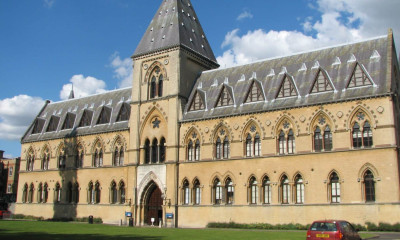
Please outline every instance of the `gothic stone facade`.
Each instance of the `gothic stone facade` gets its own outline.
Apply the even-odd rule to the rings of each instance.
[[[134,70],[133,87],[82,98],[53,103],[47,102],[22,138],[21,167],[16,212],[48,218],[101,217],[105,223],[118,223],[120,219],[126,220],[125,213],[132,212],[135,225],[160,224],[171,227],[203,227],[209,222],[268,223],[272,224],[287,223],[307,224],[316,219],[346,219],[355,223],[376,222],[399,222],[398,212],[400,208],[398,135],[399,119],[399,89],[398,62],[391,32],[386,36],[351,44],[262,61],[220,70],[192,6],[189,0],[165,0],[161,5],[133,55]]]

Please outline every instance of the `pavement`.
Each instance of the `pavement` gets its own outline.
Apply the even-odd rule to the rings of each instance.
[[[378,235],[377,236],[370,238],[365,238],[368,239],[377,239],[396,240],[400,240],[400,233],[396,232],[367,232],[376,235]]]

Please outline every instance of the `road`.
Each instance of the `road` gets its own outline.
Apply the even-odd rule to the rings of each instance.
[[[400,240],[400,233],[395,233],[397,232],[391,233],[384,233],[378,232],[374,232],[372,233],[378,235],[378,237],[370,238],[368,239],[383,239],[390,240],[388,239],[393,240]]]

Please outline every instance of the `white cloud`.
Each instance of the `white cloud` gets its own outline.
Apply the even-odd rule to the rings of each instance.
[[[44,6],[48,8],[52,8],[53,4],[54,4],[55,0],[44,0]]]
[[[312,5],[310,2],[309,7],[319,13],[321,17],[307,17],[301,25],[304,32],[294,31],[266,31],[262,29],[252,30],[240,36],[238,28],[226,34],[222,47],[227,48],[223,54],[216,58],[222,67],[226,67],[248,63],[260,59],[285,55],[297,52],[305,51],[337,44],[356,41],[386,34],[389,28],[393,28],[396,44],[400,49],[400,25],[396,24],[400,21],[400,15],[396,13],[400,6],[400,1],[394,0],[316,0]]]
[[[245,10],[245,11],[240,14],[237,18],[238,21],[248,18],[251,19],[253,18],[253,16],[250,11]]]
[[[70,80],[71,83],[63,85],[62,89],[60,93],[60,97],[63,101],[64,100],[68,99],[69,96],[73,85],[74,94],[75,98],[78,98],[100,93],[106,92],[106,83],[102,80],[97,79],[91,76],[85,77],[82,75],[74,75]]]
[[[121,59],[118,52],[115,52],[111,57],[111,66],[114,70],[115,75],[113,76],[119,80],[119,84],[118,84],[120,88],[128,87],[132,86],[133,76],[133,67],[132,59],[130,58]]]
[[[32,122],[33,120],[45,103],[43,99],[37,97],[33,97],[25,95],[19,95],[12,98],[8,98],[0,100],[0,139],[9,140],[19,140]]]

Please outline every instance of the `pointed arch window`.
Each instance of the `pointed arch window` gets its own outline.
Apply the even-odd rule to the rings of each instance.
[[[98,141],[95,146],[95,151],[93,157],[93,167],[102,167],[103,165],[103,153],[102,144]]]
[[[277,98],[282,98],[294,96],[298,96],[298,94],[295,85],[287,74],[286,74],[279,89],[277,96]]]
[[[223,157],[224,159],[228,159],[229,157],[230,148],[230,144],[227,135],[224,139],[223,146]]]
[[[288,180],[287,176],[283,176],[281,180],[281,203],[284,204],[289,204],[290,194],[290,189],[289,178]]]
[[[251,157],[252,155],[252,151],[253,153],[252,148],[253,150],[252,138],[250,134],[251,133],[249,133],[246,138],[246,155],[247,157]]]
[[[149,164],[150,162],[150,143],[149,139],[146,139],[144,148],[145,154],[145,164]]]
[[[189,183],[186,179],[183,184],[182,190],[183,196],[183,205],[189,205],[190,203],[190,192]]]
[[[130,117],[130,105],[127,103],[123,103],[121,106],[121,108],[118,115],[116,122],[128,121]]]
[[[193,194],[194,204],[197,205],[201,204],[201,189],[200,182],[196,179],[193,185]]]
[[[226,195],[226,204],[233,204],[234,202],[234,185],[231,179],[229,178],[228,178],[225,183]]]
[[[220,128],[217,132],[217,138],[215,141],[215,159],[228,159],[230,155],[230,144],[228,136],[228,131],[224,128]]]
[[[100,203],[101,197],[101,190],[99,182],[96,182],[94,190],[95,196],[95,203],[98,203],[96,204]]]
[[[28,199],[28,186],[26,182],[23,188],[22,201],[24,203],[26,203]]]
[[[77,149],[76,147],[75,158],[75,167],[77,168],[81,168],[83,167],[84,157],[84,153],[83,148],[81,144],[78,144]]]
[[[331,151],[332,149],[332,134],[329,126],[326,126],[324,132],[324,150],[327,151]]]
[[[156,97],[161,97],[163,96],[164,80],[164,75],[163,75],[159,66],[156,66],[151,74],[149,79],[150,79],[149,93],[150,99],[154,99]]]
[[[188,155],[188,159],[189,161],[193,161],[194,160],[193,153],[193,143],[191,139],[188,144],[187,151]]]
[[[116,166],[122,166],[124,162],[124,150],[122,146],[116,146],[114,151],[113,158],[113,165]]]
[[[106,124],[110,123],[111,116],[112,110],[111,108],[104,106],[103,105],[101,112],[97,121],[97,125]]]
[[[38,203],[42,203],[43,201],[43,187],[41,182],[38,187],[37,197],[37,201]]]
[[[162,97],[163,93],[163,75],[161,74],[159,78],[158,85],[158,97]]]
[[[200,143],[199,139],[197,139],[195,145],[195,154],[194,156],[196,161],[199,161],[200,159]]]
[[[374,202],[375,200],[375,184],[374,177],[373,173],[369,170],[367,170],[364,175],[364,182],[365,200],[368,202]]]
[[[285,146],[287,146],[285,134],[283,130],[281,130],[279,134],[279,139],[278,137],[279,145],[279,154],[285,154],[286,152],[287,147]]]
[[[151,162],[153,163],[157,163],[158,151],[158,141],[156,138],[154,139],[153,140],[151,148]]]
[[[111,184],[110,188],[110,192],[111,204],[113,204],[117,203],[118,199],[118,194],[116,184],[114,180]]]
[[[341,197],[341,192],[340,183],[338,175],[334,172],[333,172],[330,177],[330,184],[331,202],[334,203],[340,203]]]
[[[272,192],[270,179],[267,177],[266,176],[263,180],[263,203],[266,204],[270,204],[271,202],[272,196],[271,198],[272,193],[271,195]]]
[[[361,148],[362,146],[362,135],[361,133],[359,124],[356,122],[353,126],[352,135],[353,143],[353,147],[356,148]]]
[[[66,157],[65,150],[63,149],[61,150],[60,150],[58,158],[58,167],[60,170],[64,170],[66,167]]]
[[[29,189],[28,200],[28,202],[31,203],[33,202],[34,194],[34,186],[32,182]]]
[[[47,170],[49,169],[50,155],[49,150],[47,147],[44,151],[42,163],[42,170]]]
[[[56,203],[60,203],[61,201],[61,187],[59,183],[57,182],[55,186],[54,195],[54,202]]]
[[[158,158],[159,163],[164,163],[166,158],[166,141],[164,137],[162,137],[160,141],[159,152],[159,160]]]
[[[189,111],[193,111],[204,110],[205,105],[204,104],[203,98],[201,97],[199,92],[197,90],[194,96],[191,104],[189,108]]]
[[[347,88],[351,88],[363,86],[367,86],[372,85],[372,81],[371,80],[368,76],[367,74],[361,66],[357,63],[354,68],[353,72],[349,80],[349,82],[347,86]]]
[[[52,115],[54,116],[51,116],[49,124],[46,130],[46,132],[52,132],[56,131],[59,124],[60,117],[56,116]]]
[[[368,121],[367,120],[364,124],[363,129],[363,146],[366,147],[372,147],[373,144],[372,133],[371,127]]]
[[[62,127],[62,130],[67,129],[71,129],[73,128],[76,116],[75,114],[71,113],[67,113],[67,114]]]
[[[292,130],[293,129],[290,129],[288,135],[288,142],[287,147],[288,145],[287,151],[289,154],[293,154],[294,153],[295,145],[295,141],[294,134]]]
[[[72,194],[72,202],[75,203],[79,203],[79,185],[80,184],[76,183],[73,185]]]
[[[157,89],[156,88],[156,77],[154,76],[152,76],[151,80],[150,93],[150,97],[151,99],[155,98]]]
[[[245,153],[246,157],[256,157],[261,155],[261,141],[259,133],[255,131],[257,131],[256,127],[253,124],[250,128],[248,133],[247,133],[245,145]]]
[[[303,179],[301,175],[297,175],[295,180],[295,184],[296,202],[298,204],[303,204],[304,202],[304,192],[305,194],[304,187],[304,183]]]
[[[319,69],[319,70],[314,81],[314,83],[312,89],[310,93],[315,93],[322,92],[333,91],[333,88],[330,81],[328,79],[327,73],[326,73],[321,69]]]
[[[216,159],[222,159],[222,146],[220,137],[218,137],[216,141]]]
[[[253,102],[262,101],[264,100],[264,97],[261,88],[260,90],[260,86],[255,82],[257,81],[254,81],[252,82],[246,97],[245,99],[245,103],[249,103]]]
[[[90,182],[88,186],[88,203],[93,204],[95,203],[95,190],[92,182]]]
[[[73,203],[73,184],[70,182],[69,181],[67,188],[67,202],[69,203]]]
[[[250,198],[249,196],[250,202],[250,204],[257,204],[258,202],[258,183],[255,177],[251,177],[250,181],[249,182],[249,192]]]
[[[42,198],[42,202],[45,203],[48,201],[48,190],[49,192],[48,184],[46,183],[44,183],[43,188],[43,193],[42,191],[43,196]]]
[[[222,203],[223,195],[222,197],[223,192],[223,188],[221,183],[219,179],[218,178],[214,180],[213,188],[214,204],[216,204],[218,205]]]
[[[34,162],[35,158],[34,155],[33,150],[30,150],[27,156],[26,171],[33,171],[34,169]]]
[[[124,204],[126,200],[125,185],[123,181],[122,180],[119,184],[119,202],[120,204]]]
[[[79,125],[79,127],[83,127],[90,126],[92,121],[93,113],[93,111],[85,109],[82,115]]]
[[[219,107],[233,105],[233,100],[231,95],[228,90],[226,86],[224,85],[221,91],[217,102],[216,107]]]
[[[322,150],[323,142],[323,140],[320,128],[318,127],[317,126],[314,132],[314,150],[318,152]]]

